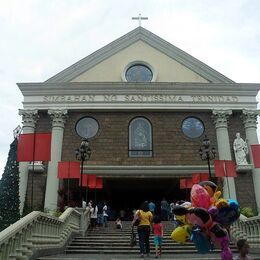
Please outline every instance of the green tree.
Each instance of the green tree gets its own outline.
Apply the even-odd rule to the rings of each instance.
[[[0,231],[6,228],[13,223],[20,219],[19,207],[20,203],[19,196],[19,173],[18,164],[16,160],[17,158],[17,146],[18,140],[16,139],[11,143],[7,161],[2,178],[0,182]]]

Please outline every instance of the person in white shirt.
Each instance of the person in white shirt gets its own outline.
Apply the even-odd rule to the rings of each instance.
[[[106,202],[104,200],[103,213],[103,223],[104,227],[107,227],[108,225],[108,207]]]
[[[92,203],[92,205],[90,209],[90,215],[91,227],[94,228],[96,227],[97,223],[97,217],[98,207],[94,204],[96,203]]]

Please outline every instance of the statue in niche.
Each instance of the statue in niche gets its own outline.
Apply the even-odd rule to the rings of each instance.
[[[240,137],[240,133],[236,133],[236,137],[233,143],[233,147],[235,155],[236,163],[238,165],[248,165],[247,159],[246,157],[248,153],[248,147],[246,142]]]
[[[140,123],[138,123],[137,127],[134,131],[134,144],[136,148],[143,148],[147,146],[147,141],[146,132],[142,124]]]

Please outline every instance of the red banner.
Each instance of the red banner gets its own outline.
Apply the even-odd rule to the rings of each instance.
[[[180,189],[185,189],[192,188],[193,185],[192,180],[191,178],[187,178],[183,179],[180,179]]]
[[[256,168],[260,168],[260,144],[254,144],[256,145],[251,145],[251,149],[254,163],[254,167]]]
[[[192,183],[195,184],[199,183],[200,181],[200,173],[192,173]]]
[[[88,175],[88,187],[91,189],[95,189],[96,187],[96,179],[97,181],[96,175]]]
[[[17,161],[20,162],[41,161],[50,161],[51,157],[51,133],[35,133],[30,134],[20,134],[18,142],[17,155]]]
[[[58,178],[61,179],[79,179],[80,177],[80,162],[58,162]]]
[[[196,184],[202,181],[208,181],[209,179],[209,174],[207,173],[192,173],[192,183],[195,184]]]
[[[101,177],[97,177],[96,180],[96,189],[102,189],[103,187],[103,178]]]
[[[82,177],[82,187],[87,187],[88,185],[88,175],[87,174],[83,174]],[[79,180],[79,186],[80,184],[80,178]]]
[[[228,160],[214,160],[214,164],[215,174],[216,177],[237,177],[236,170],[236,166],[234,161]]]

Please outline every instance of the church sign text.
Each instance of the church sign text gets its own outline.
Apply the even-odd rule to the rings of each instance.
[[[201,103],[238,103],[238,96],[231,96],[209,95],[189,95],[191,96],[185,95],[170,95],[156,94],[146,95],[142,94],[140,95],[63,95],[43,96],[43,102],[60,103],[66,102],[67,103],[82,103],[86,102],[90,103],[95,102],[117,102],[134,103],[138,103],[142,102],[147,103],[180,103],[184,102]]]

